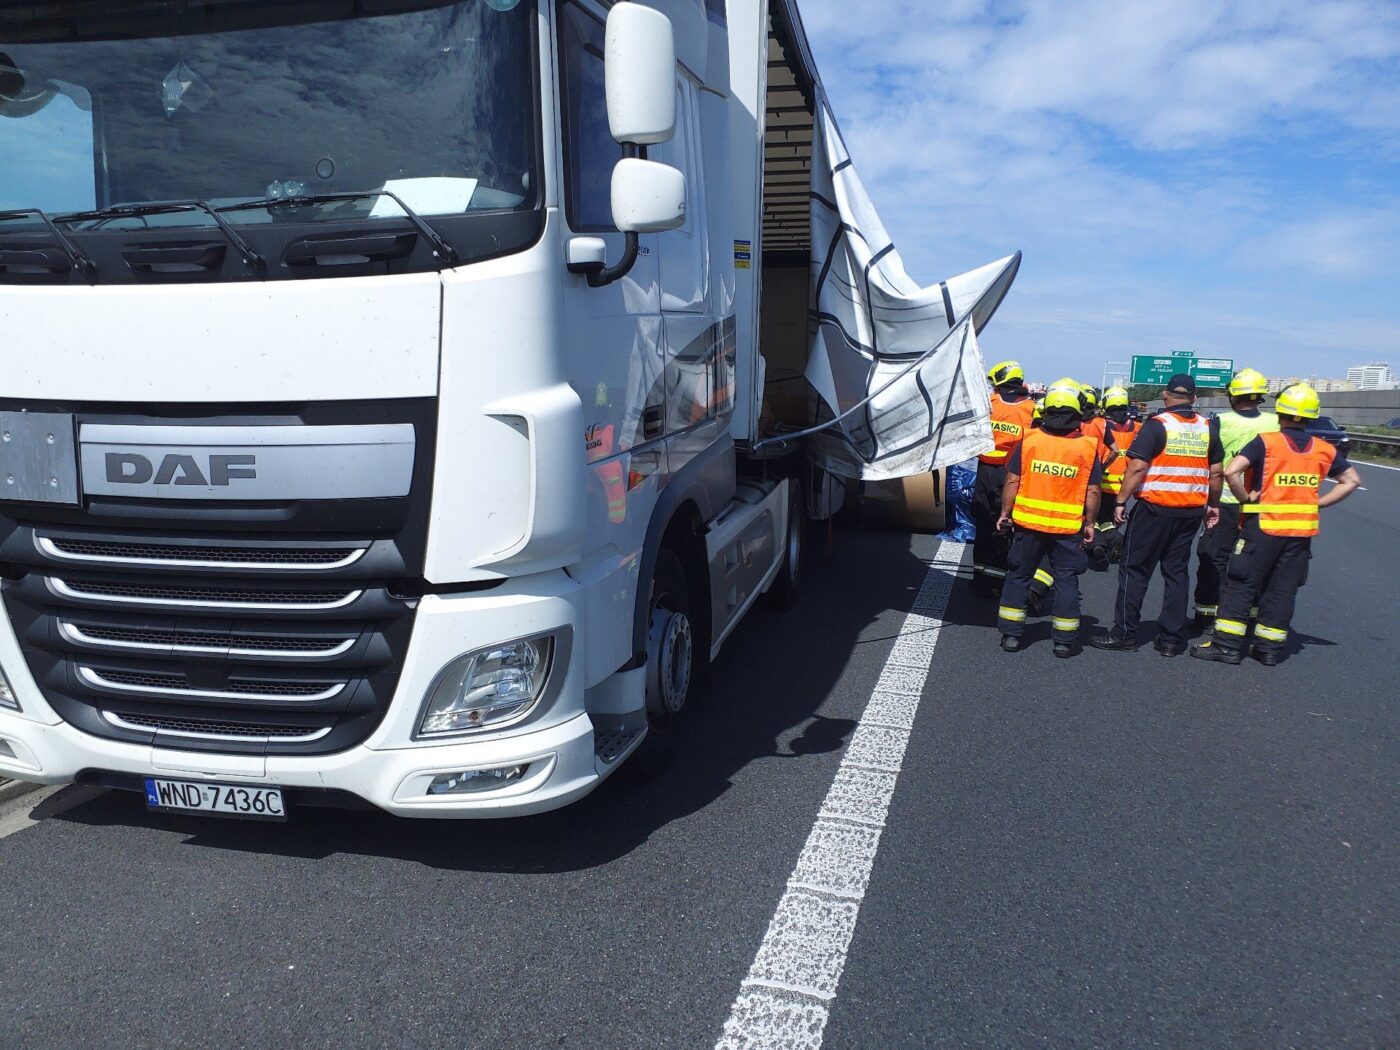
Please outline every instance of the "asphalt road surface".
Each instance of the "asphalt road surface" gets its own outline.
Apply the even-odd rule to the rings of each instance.
[[[1400,717],[1394,608],[1400,579],[1400,472],[1362,467],[1366,491],[1325,515],[1288,662],[1273,669],[1089,650],[1070,662],[1051,659],[1048,623],[1037,623],[1022,654],[999,652],[992,605],[968,594],[961,548],[930,537],[838,527],[795,612],[757,611],[726,646],[684,752],[656,783],[610,782],[584,802],[556,814],[508,823],[418,824],[372,813],[312,812],[284,826],[150,815],[138,796],[69,788],[0,809],[0,1047],[713,1047],[727,1030],[733,1046],[767,1029],[733,1007],[749,991],[786,1005],[806,1024],[788,1046],[1379,1047],[1400,1045]],[[854,892],[812,897],[855,924],[844,940],[816,921],[805,944],[830,950],[810,965],[840,978],[833,991],[757,985],[791,878],[800,883],[833,782],[869,746],[856,727],[905,651],[931,652],[931,666],[904,708],[913,722],[882,781],[894,787],[869,822],[825,821],[870,847],[856,860]],[[1085,615],[1110,609],[1113,575],[1087,576]],[[1145,615],[1150,638],[1160,589],[1153,589]]]

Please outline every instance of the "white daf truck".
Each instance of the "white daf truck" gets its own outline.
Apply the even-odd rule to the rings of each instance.
[[[480,817],[540,812],[582,797],[638,750],[660,757],[680,733],[695,679],[761,593],[796,586],[803,518],[831,513],[842,492],[801,435],[764,443],[764,430],[800,430],[803,420],[773,407],[810,355],[814,302],[810,171],[820,89],[793,0],[518,0],[290,2],[286,0],[39,0],[0,8],[0,776],[141,791],[153,808],[281,819],[296,806],[370,804],[407,817]],[[985,294],[942,287],[949,328],[977,309],[984,324],[1010,279]]]

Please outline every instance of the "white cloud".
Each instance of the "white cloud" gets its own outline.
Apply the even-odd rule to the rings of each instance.
[[[1021,247],[1027,251],[1021,278],[986,338],[998,348],[1063,371],[1062,359],[1085,371],[1108,355],[1231,341],[1245,354],[1279,356],[1281,366],[1300,370],[1319,351],[1343,358],[1400,354],[1400,301],[1363,293],[1359,285],[1400,268],[1400,6],[1388,0],[1257,0],[1246,2],[1110,0],[928,3],[898,0],[854,8],[843,0],[801,0],[804,17],[846,140],[912,274],[931,281]],[[1310,186],[1295,171],[1321,171]],[[1338,331],[1356,343],[1337,347]]]

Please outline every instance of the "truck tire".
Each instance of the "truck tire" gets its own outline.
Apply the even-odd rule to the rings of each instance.
[[[681,559],[670,547],[659,551],[652,580],[649,608],[646,708],[648,733],[629,763],[634,774],[649,779],[661,773],[669,764],[693,707],[692,701],[699,675],[698,664],[709,656],[697,652],[696,642],[698,637],[687,579]]]
[[[794,482],[789,503],[787,530],[782,565],[769,590],[768,597],[775,607],[782,610],[791,609],[798,600],[807,525],[804,503],[800,487]]]

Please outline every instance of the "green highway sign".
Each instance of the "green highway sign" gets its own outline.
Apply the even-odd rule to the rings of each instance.
[[[1202,387],[1226,387],[1234,372],[1233,359],[1193,359],[1191,373],[1197,384]]]
[[[1130,384],[1164,385],[1169,378],[1183,370],[1183,362],[1178,358],[1172,356],[1162,357],[1133,356],[1130,379]]]
[[[1165,385],[1172,375],[1184,372],[1191,375],[1200,387],[1225,387],[1234,373],[1234,363],[1232,359],[1215,359],[1197,358],[1189,351],[1174,351],[1171,356],[1133,356],[1130,383],[1134,385]]]

